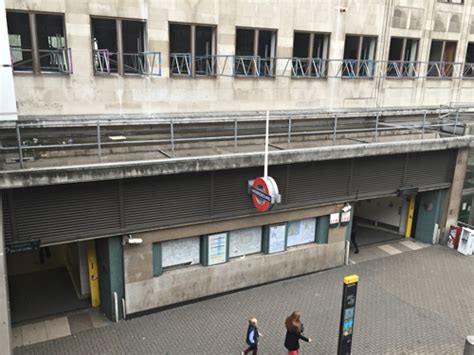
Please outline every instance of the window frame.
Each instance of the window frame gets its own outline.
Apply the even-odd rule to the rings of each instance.
[[[169,69],[169,76],[175,78],[183,77],[188,78],[205,77],[209,77],[214,78],[217,76],[216,67],[216,59],[213,60],[212,63],[213,72],[209,74],[198,74],[196,71],[196,27],[208,27],[212,29],[212,39],[211,54],[208,56],[216,58],[217,56],[218,33],[217,29],[218,25],[216,24],[210,24],[190,22],[186,22],[168,21],[168,37]],[[190,26],[190,64],[189,62],[190,69],[190,73],[186,75],[173,73],[172,70],[171,56],[176,53],[171,53],[171,46],[170,27],[174,25]]]
[[[313,65],[309,65],[308,69],[308,73],[305,75],[299,75],[292,72],[291,78],[295,79],[304,78],[325,79],[327,78],[328,70],[329,57],[331,41],[331,33],[329,32],[308,31],[302,30],[294,30],[293,35],[293,42],[292,61],[292,65],[296,59],[303,59],[313,64],[314,59],[318,60],[321,64],[319,75],[312,75],[313,70]],[[308,54],[307,58],[300,58],[295,56],[295,35],[298,33],[307,34],[309,35],[308,42]],[[314,57],[314,42],[317,35],[322,35],[327,48],[327,52],[325,57],[317,58],[319,57]],[[327,65],[323,65],[324,62]]]
[[[392,79],[414,79],[419,77],[420,63],[418,60],[420,52],[420,43],[421,39],[412,37],[391,36],[390,39],[387,62],[387,67],[385,71],[385,78]],[[392,43],[394,39],[402,40],[402,47],[400,55],[401,59],[395,60],[390,59],[390,51]],[[407,51],[407,40],[416,41],[416,51],[414,56],[414,60],[405,60],[404,58]],[[400,62],[400,66],[402,75],[398,76],[389,75],[389,67],[391,62]],[[414,75],[408,75],[404,65],[408,65],[409,68],[413,64],[413,67],[408,70],[413,70]]]
[[[278,47],[278,29],[272,28],[255,27],[243,26],[235,26],[234,56],[233,71],[233,76],[236,78],[276,78],[276,62]],[[271,71],[270,69],[271,75],[256,75],[260,73],[260,68],[257,69],[258,66],[257,61],[259,49],[259,37],[260,31],[271,32],[273,45],[274,48],[273,51],[269,57],[265,57],[263,60],[270,61]],[[250,56],[241,55],[237,55],[237,30],[252,30],[254,35],[253,40],[253,54]],[[236,69],[237,58],[240,58],[240,60],[251,60],[251,74],[238,74]]]
[[[453,40],[440,39],[432,38],[430,44],[428,55],[428,61],[426,69],[426,79],[445,79],[450,80],[454,78],[456,61],[456,56],[459,49],[459,41]],[[450,74],[446,75],[428,75],[433,65],[435,65],[438,63],[443,67],[438,69],[438,71],[445,70],[445,64],[452,65],[451,69]],[[434,61],[430,59],[433,46],[434,42],[441,42],[442,46],[440,57],[442,59]],[[453,61],[448,62],[444,60],[445,52],[447,43],[455,43],[455,48]]]
[[[148,23],[146,19],[139,18],[117,17],[109,16],[93,15],[89,15],[90,23],[90,34],[91,42],[92,58],[92,62],[93,72],[94,76],[104,76],[105,73],[101,73],[96,71],[95,66],[95,58],[94,37],[94,30],[92,22],[93,19],[111,20],[115,21],[116,36],[117,50],[117,72],[109,72],[108,75],[123,76],[121,77],[130,76],[135,76],[142,75],[139,73],[126,73],[124,69],[124,57],[122,29],[122,21],[128,21],[141,22],[143,25],[143,52],[146,52],[148,49],[148,33],[147,31],[148,27],[147,25]],[[96,49],[100,51],[100,48]]]
[[[369,79],[371,80],[375,78],[375,70],[377,54],[379,36],[377,35],[354,34],[350,33],[346,33],[344,41],[344,48],[342,64],[341,73],[341,78],[352,79],[356,78],[359,79]],[[347,37],[358,37],[357,52],[357,58],[345,58],[345,49]],[[372,59],[361,59],[363,48],[363,43],[365,38],[374,40],[373,57]],[[359,74],[361,69],[360,64],[361,61],[373,62],[373,65],[370,69],[372,73],[364,75]],[[355,75],[345,74],[345,63],[351,61],[356,63],[356,68]]]
[[[73,73],[72,68],[72,56],[68,47],[68,40],[66,24],[66,13],[46,11],[35,11],[16,9],[10,9],[6,8],[5,13],[20,13],[28,15],[28,25],[31,41],[32,65],[32,70],[24,71],[14,70],[13,63],[12,64],[12,69],[15,74],[41,74],[64,75],[69,75]],[[63,49],[67,51],[70,63],[69,71],[53,71],[41,70],[41,65],[39,51],[37,24],[36,17],[38,15],[62,16],[62,27],[64,39],[64,47]],[[8,31],[8,22],[7,25],[7,35],[11,35]],[[10,44],[8,41],[10,49]]]

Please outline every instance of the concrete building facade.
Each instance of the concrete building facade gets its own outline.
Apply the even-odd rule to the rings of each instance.
[[[474,0],[405,0],[203,1],[5,1],[7,27],[0,35],[9,45],[11,62],[4,67],[15,83],[7,104],[0,106],[0,193],[0,246],[5,245],[5,254],[0,253],[0,340],[10,343],[10,326],[91,305],[100,307],[110,319],[118,320],[150,310],[255,285],[344,265],[348,258],[353,224],[391,234],[393,238],[410,237],[426,243],[444,242],[451,225],[457,222],[471,141],[469,126],[474,98]],[[37,297],[25,304],[23,295],[36,292],[33,279],[44,286],[54,277],[65,281],[49,291],[61,302],[56,308]],[[270,110],[268,173],[278,187],[278,192],[256,182],[259,177],[268,178],[264,171],[265,111]],[[266,200],[273,208],[257,210]],[[10,115],[16,105],[19,119]]]

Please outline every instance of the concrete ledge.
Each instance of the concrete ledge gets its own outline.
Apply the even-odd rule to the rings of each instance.
[[[139,312],[168,305],[187,301],[207,296],[278,280],[343,265],[345,242],[339,242],[331,244],[310,244],[291,248],[284,252],[270,255],[262,254],[251,255],[244,258],[235,258],[224,264],[205,267],[201,265],[166,271],[158,277],[125,285],[125,293],[127,314]],[[253,270],[249,274],[248,270]]]
[[[263,153],[246,153],[199,157],[181,158],[166,160],[153,160],[72,166],[4,171],[0,173],[0,189],[6,189],[61,184],[153,176],[240,168],[262,166],[264,162],[264,157]],[[275,165],[350,158],[355,157],[385,155],[453,149],[469,146],[473,136],[432,139],[414,141],[391,142],[310,148],[277,151],[269,153],[269,165]]]

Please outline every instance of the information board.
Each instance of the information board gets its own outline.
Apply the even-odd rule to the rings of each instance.
[[[188,265],[196,264],[200,263],[200,237],[193,237],[189,238],[168,241],[162,242],[162,267],[168,267],[177,265],[190,264]]]
[[[227,233],[218,233],[220,234],[208,235],[208,265],[213,265],[226,262],[227,255]]]
[[[229,234],[229,257],[234,257],[256,253],[261,252],[262,246],[262,227],[252,227],[238,230],[230,231]]]
[[[268,241],[269,239],[268,248],[268,253],[273,253],[280,252],[285,250],[286,232],[286,224],[281,224],[283,225],[273,225],[269,226],[269,234]]]
[[[310,243],[315,241],[316,227],[316,218],[311,218],[307,219],[288,222],[288,228],[287,245],[288,247],[303,244]]]

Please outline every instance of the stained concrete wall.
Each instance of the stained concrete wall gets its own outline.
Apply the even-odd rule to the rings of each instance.
[[[179,227],[133,235],[144,240],[140,245],[125,245],[123,250],[126,306],[128,314],[246,287],[298,275],[343,265],[345,244],[344,240],[346,227],[342,226],[329,229],[328,244],[317,244],[313,243],[289,248],[286,252],[268,255],[264,254],[251,255],[244,258],[234,258],[224,264],[206,267],[199,265],[166,271],[157,277],[153,276],[153,242],[203,235],[238,229],[326,215],[338,210],[340,206],[331,206],[262,215],[186,227]],[[249,275],[248,270],[253,270]]]
[[[456,61],[464,62],[468,41],[474,41],[471,9],[474,0],[466,0],[464,5],[443,4],[433,0],[422,1],[392,0],[303,0],[295,2],[281,0],[277,1],[181,0],[155,1],[139,0],[126,2],[98,0],[89,1],[63,0],[54,1],[40,0],[6,0],[7,9],[46,11],[65,13],[67,45],[72,48],[74,75],[41,75],[15,74],[15,84],[20,115],[120,113],[137,113],[274,109],[343,108],[389,106],[436,105],[453,101],[472,101],[474,86],[473,81],[424,79],[415,80],[377,79],[350,80],[338,78],[318,80],[295,80],[287,77],[250,79],[239,79],[230,77],[206,78],[169,78],[169,59],[168,22],[180,22],[217,25],[217,55],[234,55],[236,26],[243,26],[278,30],[277,57],[292,57],[294,30],[330,32],[330,59],[339,60],[343,58],[345,34],[359,34],[377,36],[376,60],[387,60],[391,36],[421,38],[418,59],[427,62],[432,38],[458,41]],[[93,75],[91,44],[90,16],[108,16],[147,20],[148,50],[162,52],[164,74],[160,77],[119,76],[101,77]]]

